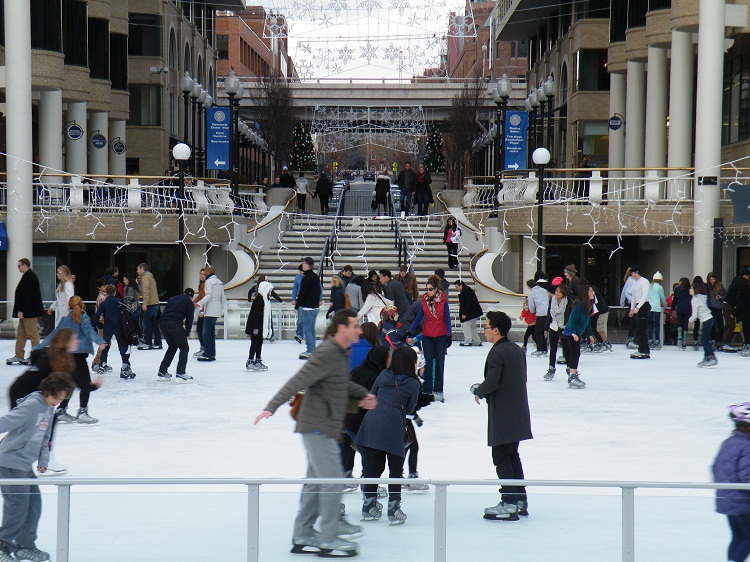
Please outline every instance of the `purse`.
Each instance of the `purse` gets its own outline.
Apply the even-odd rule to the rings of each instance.
[[[299,410],[302,404],[304,396],[304,392],[300,391],[290,400],[289,404],[291,408],[290,414],[293,419],[296,420],[298,419]]]
[[[415,430],[412,424],[407,423],[403,402],[401,397],[398,383],[396,377],[397,376],[394,372],[394,380],[401,407],[403,421],[404,427],[404,440],[405,448],[408,448],[416,439],[416,435]]]

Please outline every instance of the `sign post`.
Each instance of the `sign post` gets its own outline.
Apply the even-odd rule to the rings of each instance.
[[[206,169],[215,170],[229,170],[230,142],[230,115],[229,108],[221,107],[212,107],[206,109],[206,126],[207,136],[206,159]]]
[[[506,116],[507,123],[504,129],[503,145],[505,170],[514,170],[525,169],[527,166],[527,143],[528,121],[528,113],[524,111],[507,111]]]

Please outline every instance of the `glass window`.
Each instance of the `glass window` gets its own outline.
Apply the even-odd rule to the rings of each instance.
[[[609,74],[606,67],[607,57],[607,49],[582,49],[576,52],[576,91],[609,91]]]
[[[76,66],[87,66],[88,49],[87,48],[88,29],[87,22],[87,3],[75,0],[65,0],[63,4],[63,50],[65,57],[65,64]]]
[[[109,54],[110,43],[109,36],[109,20],[94,18],[89,18],[88,22],[89,42],[88,56],[89,60],[90,78],[109,80],[109,65],[110,61]]]
[[[31,48],[59,52],[61,52],[61,0],[31,0],[30,7],[31,21],[36,23],[31,28]]]
[[[227,60],[229,57],[229,39],[228,35],[220,34],[216,36],[216,45],[217,59],[222,60]]]
[[[112,89],[116,90],[127,91],[128,87],[128,57],[127,52],[128,38],[125,34],[110,33],[110,77]]]
[[[625,34],[627,27],[627,13],[628,8],[627,4],[627,0],[612,0],[611,6],[610,29],[610,42],[619,42],[625,40]]]
[[[737,39],[725,58],[724,81],[722,143],[727,144],[750,139],[750,40],[747,36],[741,35]]]
[[[161,87],[157,84],[131,84],[129,88],[130,94],[130,108],[128,125],[141,126],[161,126]]]
[[[161,56],[161,17],[157,14],[129,13],[129,54],[133,56]]]

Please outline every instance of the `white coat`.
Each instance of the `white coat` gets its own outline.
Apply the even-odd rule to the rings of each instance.
[[[56,301],[52,304],[50,308],[55,311],[55,328],[59,324],[62,318],[67,317],[70,311],[68,304],[70,298],[74,296],[74,286],[72,282],[67,281],[64,283],[63,292],[56,288]]]
[[[205,292],[205,296],[200,300],[198,304],[204,307],[204,317],[221,317],[223,312],[226,300],[224,293],[224,284],[214,273],[206,279],[204,287]]]

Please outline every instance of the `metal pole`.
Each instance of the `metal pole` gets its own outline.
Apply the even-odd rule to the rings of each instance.
[[[634,519],[635,515],[634,488],[622,488],[622,562],[634,562],[635,558]]]
[[[501,103],[497,102],[496,105],[496,134],[494,150],[494,193],[493,208],[497,209],[498,205],[498,199],[500,188],[501,167],[500,154],[501,131],[500,120],[502,111],[501,108]]]
[[[434,524],[434,558],[435,562],[447,562],[447,494],[447,485],[438,483],[435,487],[435,501]]]
[[[540,116],[539,123],[539,128],[538,132],[539,142],[538,146],[545,146],[544,137],[544,128],[545,106],[545,101],[540,101],[539,118]]]
[[[196,145],[197,145],[196,124],[197,98],[194,98],[192,106],[193,109],[192,114],[192,127],[191,164],[190,169],[194,176],[196,175],[196,154],[197,150]]]
[[[183,135],[183,142],[189,145],[188,130],[188,125],[189,103],[189,93],[184,93],[184,112]]]
[[[55,560],[59,562],[68,562],[69,558],[70,528],[70,501],[71,485],[58,485],[57,512],[57,540]]]
[[[502,111],[501,115],[502,125],[502,139],[503,143],[501,148],[500,165],[501,175],[504,170],[505,166],[505,151],[504,142],[505,138],[506,126],[507,110],[508,102],[507,98],[503,98],[502,105]]]
[[[179,216],[178,217],[178,238],[181,244],[184,244],[184,206],[185,196],[184,192],[185,184],[185,167],[188,160],[184,160],[179,163],[180,165],[178,187]],[[180,250],[179,261],[180,294],[182,291],[182,285],[184,278],[184,259]]]
[[[233,149],[235,140],[234,139],[234,104],[233,102],[235,94],[232,93],[228,93],[229,101],[230,117],[229,162],[229,170],[230,192],[234,193],[233,189],[234,179],[234,153]]]
[[[251,484],[247,486],[248,488],[248,523],[247,546],[247,558],[248,562],[257,562],[260,560],[259,553],[259,526],[260,522],[259,507],[259,490],[260,486],[257,484]]]
[[[240,145],[239,122],[239,115],[240,101],[238,97],[235,101],[236,104],[234,114],[235,156],[235,163],[234,184],[231,192],[236,196],[239,195],[239,178],[240,156]]]
[[[547,143],[547,147],[549,151],[552,156],[552,160],[554,161],[553,140],[553,114],[554,110],[553,101],[553,96],[549,94],[548,99],[548,128],[547,126],[548,132],[547,134],[548,138]]]
[[[538,252],[538,269],[543,271],[544,267],[543,256],[543,213],[544,191],[545,165],[538,166],[539,172],[539,183],[537,196],[538,214],[537,220],[538,224],[537,243],[539,247]]]

